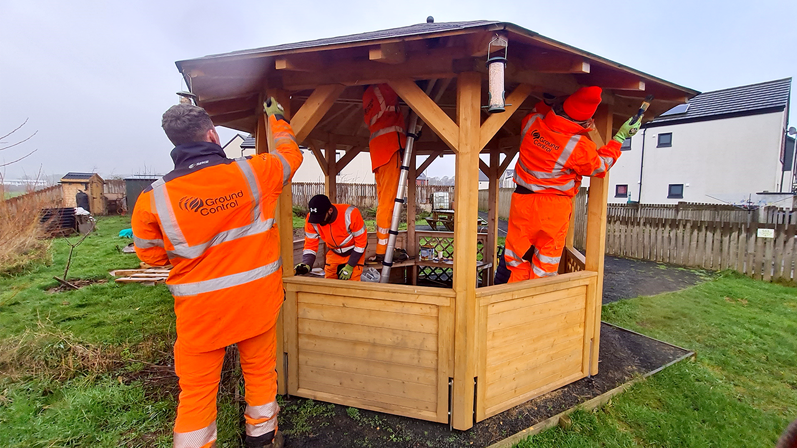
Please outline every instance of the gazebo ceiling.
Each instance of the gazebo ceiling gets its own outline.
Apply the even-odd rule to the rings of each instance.
[[[216,124],[247,132],[254,132],[258,116],[262,113],[261,98],[268,90],[285,90],[291,94],[291,110],[296,111],[318,85],[341,84],[347,87],[307,139],[325,142],[333,141],[342,146],[367,146],[368,132],[363,124],[361,100],[364,85],[408,78],[418,81],[439,79],[430,95],[453,120],[456,101],[456,82],[451,82],[460,72],[475,71],[483,74],[483,104],[487,103],[486,53],[489,42],[499,32],[509,39],[506,75],[507,97],[520,83],[529,85],[532,92],[489,145],[493,148],[516,145],[521,119],[545,92],[564,96],[585,85],[596,85],[604,88],[604,103],[613,104],[616,127],[636,111],[642,99],[650,93],[655,97],[645,121],[700,93],[542,36],[512,23],[487,21],[427,23],[392,29],[208,56],[176,63],[190,89],[198,98],[198,104],[206,109]],[[419,153],[434,152],[436,148],[444,146],[432,132],[427,132],[418,144]]]

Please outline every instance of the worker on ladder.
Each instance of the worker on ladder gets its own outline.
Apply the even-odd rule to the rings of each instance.
[[[586,135],[593,127],[592,117],[601,101],[602,88],[593,86],[580,88],[561,104],[554,103],[552,107],[544,101],[539,102],[533,111],[523,119],[520,154],[515,171],[514,180],[517,186],[512,196],[504,256],[506,266],[511,273],[509,283],[530,279],[556,275],[564,246],[570,220],[572,199],[579,190],[582,176],[604,177],[620,156],[622,141],[638,132],[642,117],[633,122],[634,117],[624,123],[609,143],[599,149]]]
[[[399,107],[399,98],[393,89],[387,84],[370,85],[365,91],[363,97],[364,120],[370,131],[369,147],[372,169],[375,176],[378,201],[376,219],[377,242],[376,255],[369,261],[382,262],[386,252],[393,213],[399,183],[402,152],[406,144],[405,119]]]
[[[278,448],[283,446],[277,423],[276,322],[284,298],[278,228],[274,226],[276,201],[302,162],[302,156],[289,123],[284,119],[282,107],[272,97],[264,105],[276,147],[272,153],[232,160],[226,157],[211,119],[204,109],[188,104],[175,105],[165,112],[162,121],[164,131],[175,146],[171,153],[176,168],[139,195],[132,218],[132,227],[136,252],[142,261],[155,266],[173,265],[166,283],[174,298],[176,319],[175,368],[181,390],[175,423],[173,444],[175,448],[207,448],[216,446],[217,395],[226,346],[237,344],[245,383],[246,448]]]
[[[328,249],[325,259],[325,278],[360,281],[363,268],[361,261],[367,245],[368,237],[364,221],[360,212],[356,207],[346,204],[332,204],[329,198],[324,195],[315,195],[309,202],[309,212],[306,218],[305,228],[305,240],[302,258],[302,262],[295,266],[295,275],[301,275],[309,273],[316,260],[319,244],[319,240],[323,240]]]

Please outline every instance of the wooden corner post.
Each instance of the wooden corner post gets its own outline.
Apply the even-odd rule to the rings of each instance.
[[[280,253],[283,265],[283,278],[293,276],[293,239],[292,216],[292,187],[290,181],[284,187],[277,202],[276,213],[276,218],[279,231]],[[284,345],[284,313],[281,309],[277,322],[277,346],[276,369],[278,373],[278,394],[287,394],[287,380],[284,376],[285,370],[285,355],[286,351]],[[285,113],[285,118],[290,121],[291,116],[290,105],[290,95],[285,90],[267,90],[267,96],[272,96],[283,106]],[[275,150],[273,136],[270,128],[266,126],[268,149]],[[265,121],[265,113],[261,118]],[[256,148],[259,154],[261,148]],[[256,137],[256,147],[258,141]]]
[[[603,178],[590,177],[590,185],[589,189],[585,262],[585,270],[597,272],[597,282],[595,290],[596,297],[595,304],[595,321],[593,341],[591,353],[590,374],[594,375],[598,373],[598,369],[600,338],[600,327],[604,269],[605,239],[606,235],[609,180],[609,173]],[[591,132],[590,137],[599,148],[612,136],[612,105],[601,105],[595,115],[596,128],[597,132]]]
[[[455,304],[456,309],[455,313],[454,358],[452,424],[455,429],[464,430],[471,428],[474,422],[474,395],[477,358],[476,347],[477,316],[476,283],[478,194],[478,189],[480,126],[481,77],[479,73],[466,72],[458,75],[457,96],[458,147],[456,161],[454,252],[454,271],[453,288],[456,295]]]

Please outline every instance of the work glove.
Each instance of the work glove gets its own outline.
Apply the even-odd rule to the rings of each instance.
[[[338,279],[343,280],[347,280],[351,279],[353,272],[354,267],[348,264],[346,264],[340,271],[338,275]]]
[[[634,121],[634,117],[630,118],[623,124],[615,135],[614,134],[613,140],[617,141],[622,144],[626,139],[636,134],[640,128],[643,115],[641,115],[634,124],[630,124],[633,119]]]
[[[264,103],[264,108],[265,112],[269,117],[275,115],[279,115],[284,116],[285,113],[283,107],[277,102],[275,98],[269,97]]]
[[[294,271],[295,275],[303,275],[308,273],[311,271],[311,267],[308,265],[304,263],[300,263],[295,266]]]

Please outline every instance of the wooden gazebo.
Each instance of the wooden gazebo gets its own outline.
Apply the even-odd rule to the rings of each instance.
[[[656,95],[646,118],[651,118],[698,93],[542,36],[508,22],[479,21],[450,23],[426,23],[407,27],[216,55],[176,63],[188,86],[216,124],[255,134],[258,153],[268,151],[268,131],[261,104],[266,96],[275,96],[285,107],[298,140],[309,147],[326,175],[326,194],[336,200],[336,174],[361,151],[368,151],[368,129],[363,125],[361,99],[364,85],[387,82],[427,126],[416,147],[416,156],[428,156],[419,167],[413,158],[407,195],[409,204],[415,204],[415,176],[442,154],[456,155],[455,226],[449,236],[453,239],[453,288],[438,288],[399,284],[358,283],[292,276],[293,258],[291,188],[285,188],[278,207],[286,298],[279,324],[279,392],[438,422],[449,422],[459,430],[537,396],[597,372],[608,179],[592,179],[589,192],[586,257],[572,247],[572,227],[559,276],[507,285],[477,285],[477,267],[496,263],[498,180],[519,149],[520,121],[545,92],[566,95],[587,84],[604,88],[604,99],[595,117],[598,130],[590,135],[600,146],[628,116],[632,116],[646,94]],[[486,57],[489,43],[498,34],[509,40],[506,73],[507,111],[489,116],[481,107],[487,103]],[[489,176],[490,209],[487,235],[477,233],[479,169]],[[417,255],[419,236],[414,227],[414,206],[408,207],[408,232],[401,237],[410,255]],[[335,150],[346,150],[338,161]]]

